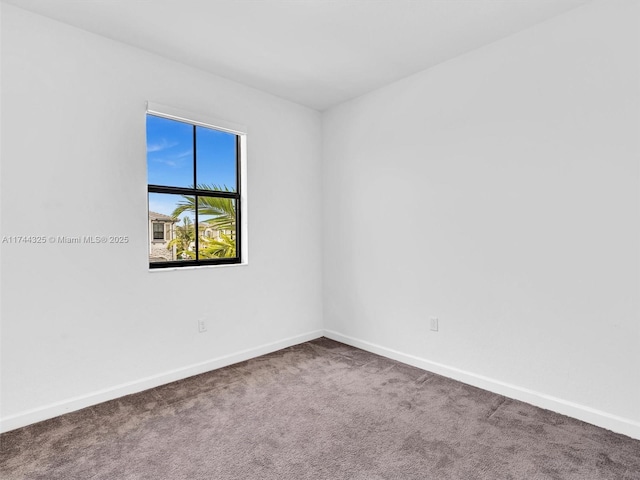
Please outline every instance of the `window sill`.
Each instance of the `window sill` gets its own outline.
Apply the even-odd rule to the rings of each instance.
[[[155,268],[148,268],[148,271],[153,273],[160,272],[174,271],[193,270],[208,269],[215,268],[213,269],[228,267],[238,267],[247,266],[249,262],[243,262],[241,263],[234,263],[214,265],[199,265],[179,267]]]

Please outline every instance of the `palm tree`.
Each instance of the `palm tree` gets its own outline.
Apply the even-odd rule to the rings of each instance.
[[[175,227],[175,237],[169,241],[167,245],[167,249],[172,249],[175,245],[176,249],[176,255],[177,259],[195,258],[195,253],[191,249],[192,242],[195,242],[195,229],[193,223],[189,217],[183,217],[183,224]]]
[[[208,226],[220,232],[219,238],[215,239],[208,238],[201,233],[199,235],[200,250],[199,254],[201,258],[236,257],[236,243],[235,239],[236,225],[236,202],[231,198],[220,197],[198,196],[197,207],[198,216],[207,219],[199,221],[198,231],[203,232]],[[177,205],[172,214],[175,218],[187,211],[195,213],[196,209],[196,202],[194,196],[184,195]],[[199,184],[196,189],[220,192],[235,192],[226,186]]]
[[[220,238],[214,239],[203,237],[200,238],[200,250],[199,252],[200,258],[213,258],[236,257],[236,243],[235,238],[233,238],[229,235],[225,235],[224,233],[220,233]]]
[[[236,208],[235,201],[230,198],[217,197],[199,196],[197,205],[198,215],[214,217],[204,221],[212,227],[218,230],[235,230],[236,212]],[[183,196],[183,200],[178,203],[172,215],[176,217],[186,211],[195,212],[195,198],[192,196]],[[235,192],[226,186],[210,185],[203,184],[197,186],[197,189],[202,190],[222,192]]]

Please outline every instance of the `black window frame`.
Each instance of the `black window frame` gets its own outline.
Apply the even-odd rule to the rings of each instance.
[[[166,119],[186,124],[192,126],[193,156],[193,187],[179,187],[164,185],[148,184],[147,189],[148,193],[175,194],[187,196],[193,196],[196,207],[194,214],[195,244],[196,259],[173,260],[161,262],[149,262],[149,269],[173,268],[216,265],[242,264],[241,191],[241,134],[226,129],[187,120],[174,118],[155,113],[147,112],[147,116],[152,116]],[[199,189],[197,181],[197,127],[225,132],[235,136],[235,161],[236,179],[235,192]],[[198,197],[204,197],[227,198],[235,200],[235,227],[236,256],[210,259],[199,259],[199,242]]]

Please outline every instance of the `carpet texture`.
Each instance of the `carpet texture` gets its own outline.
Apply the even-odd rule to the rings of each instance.
[[[85,409],[0,435],[0,478],[44,480],[127,479],[241,479],[280,480],[333,479],[373,480],[384,479],[482,480],[511,479],[640,480],[640,442],[630,438],[323,338],[201,375]]]

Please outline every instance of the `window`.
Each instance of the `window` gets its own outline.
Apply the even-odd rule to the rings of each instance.
[[[241,201],[240,183],[241,136],[231,131],[198,122],[192,122],[173,116],[147,112],[147,124],[148,217],[150,225],[149,258],[150,268],[227,264],[241,263],[241,231],[240,227]]]
[[[162,223],[153,223],[153,239],[156,240],[164,240],[164,224]]]

